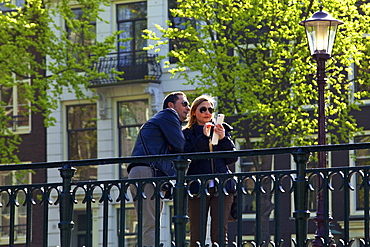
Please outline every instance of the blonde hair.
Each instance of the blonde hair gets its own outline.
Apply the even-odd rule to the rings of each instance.
[[[184,129],[190,128],[191,129],[193,125],[197,122],[195,115],[195,112],[198,107],[202,102],[207,101],[211,104],[212,107],[214,107],[214,100],[211,96],[205,95],[201,95],[194,100],[191,106],[188,122],[183,128]]]

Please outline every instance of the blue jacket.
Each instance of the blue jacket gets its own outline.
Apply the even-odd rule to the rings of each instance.
[[[181,153],[184,149],[185,139],[181,129],[181,121],[176,111],[170,108],[168,108],[160,111],[150,119],[141,127],[140,131],[143,140],[148,151],[148,153],[146,152],[139,133],[131,156],[140,156],[164,154],[175,153]],[[154,166],[164,173],[168,176],[175,176],[176,174],[172,161],[157,161],[153,162]]]
[[[211,159],[204,159],[194,160],[190,163],[187,175],[203,174],[228,173],[228,165],[234,164],[237,160],[237,158],[218,158],[213,160],[213,168],[212,165]],[[186,140],[184,151],[185,153],[196,152],[209,152],[209,144],[210,138],[203,134],[203,126],[194,124],[191,129],[188,128],[183,130],[184,135]],[[213,151],[223,151],[234,150],[235,146],[233,142],[229,133],[232,128],[228,125],[224,123],[223,125],[225,129],[225,137],[221,140],[219,140],[218,144],[213,146]],[[213,127],[212,129],[211,135],[212,137]]]

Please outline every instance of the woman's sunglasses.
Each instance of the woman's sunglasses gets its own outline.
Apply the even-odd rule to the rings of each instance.
[[[208,107],[210,108],[202,107],[199,109],[200,113],[204,114],[202,113],[205,113],[208,109],[208,112],[212,114],[214,112],[214,108]]]

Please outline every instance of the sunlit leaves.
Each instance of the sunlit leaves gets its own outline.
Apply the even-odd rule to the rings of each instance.
[[[259,135],[263,137],[262,146],[267,147],[310,144],[308,136],[317,135],[317,112],[318,96],[316,78],[316,62],[310,57],[304,28],[298,23],[308,18],[319,9],[321,3],[307,0],[299,1],[287,1],[269,0],[265,1],[227,0],[181,0],[177,9],[172,10],[172,14],[181,19],[190,20],[182,29],[172,27],[170,22],[168,28],[159,27],[159,32],[152,39],[158,41],[156,49],[160,48],[165,40],[182,40],[182,47],[170,52],[169,55],[177,58],[178,62],[171,72],[182,75],[189,83],[197,85],[199,93],[208,93],[218,98],[218,111],[230,116],[237,115],[240,119],[234,124],[244,129],[240,136],[254,136]],[[370,93],[365,91],[353,93],[354,84],[370,85],[369,75],[370,69],[364,61],[369,60],[370,43],[366,35],[370,33],[369,3],[356,7],[357,0],[331,0],[324,3],[324,10],[346,23],[339,28],[333,54],[333,58],[327,62],[327,69],[335,69],[329,73],[325,93],[329,133],[333,142],[347,141],[351,134],[358,130],[355,119],[350,115],[350,111],[358,109],[358,100]],[[354,82],[348,75],[355,72],[349,67],[353,63],[361,67],[363,73]],[[197,71],[196,76],[189,76],[189,71]],[[244,119],[247,125],[241,124]]]
[[[66,24],[77,33],[83,33],[85,38],[89,40],[96,40],[95,34],[89,24],[93,21],[104,21],[99,16],[101,6],[111,4],[106,0],[78,0],[74,2],[83,12],[82,18],[78,20],[74,17],[69,0],[52,1],[34,0],[27,0],[24,6],[16,9],[13,5],[15,11],[0,13],[0,86],[12,87],[14,85],[20,85],[18,80],[13,80],[13,74],[18,78],[28,78],[32,80],[32,84],[22,84],[22,89],[19,97],[29,100],[32,112],[41,111],[46,118],[45,125],[48,126],[54,122],[50,114],[58,105],[58,98],[64,90],[75,93],[77,98],[86,98],[85,89],[90,85],[89,80],[103,76],[92,69],[91,64],[99,58],[115,50],[116,33],[101,40],[87,46],[83,44],[77,44],[68,40],[65,28]],[[0,112],[0,163],[5,163],[8,158],[9,162],[16,159],[16,151],[19,137],[13,135],[7,128],[4,110]],[[77,53],[81,54],[78,61],[70,54]],[[87,56],[91,54],[96,56]]]

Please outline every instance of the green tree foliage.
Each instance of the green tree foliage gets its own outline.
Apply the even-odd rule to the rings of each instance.
[[[101,11],[100,6],[110,4],[109,0],[78,0],[74,2],[82,11],[82,17],[77,19],[71,8],[69,0],[50,1],[40,0],[26,0],[24,6],[19,7],[8,4],[2,6],[14,11],[3,11],[0,15],[0,91],[17,85],[19,98],[28,100],[30,104],[30,109],[25,109],[19,114],[28,114],[29,110],[33,112],[41,111],[44,115],[46,127],[52,124],[54,119],[50,118],[50,113],[56,108],[60,94],[66,91],[75,93],[78,98],[85,98],[84,91],[89,85],[89,80],[103,76],[92,69],[93,62],[115,49],[115,33],[100,42],[96,41],[95,32],[92,32],[90,23],[103,20],[98,16]],[[0,107],[0,163],[17,161],[16,150],[20,140],[19,136],[15,136],[8,128],[8,124],[11,119],[5,107]],[[66,25],[72,33],[82,35],[85,40],[94,40],[88,47],[83,42],[75,42],[67,36]],[[31,83],[21,83],[25,79],[30,79]],[[1,105],[4,106],[8,103],[0,100]]]
[[[167,56],[178,62],[171,66],[171,72],[185,78],[188,83],[197,85],[197,92],[210,94],[218,99],[218,111],[228,116],[237,116],[238,120],[231,124],[241,130],[238,134],[245,139],[247,148],[288,146],[295,145],[308,145],[316,143],[318,128],[318,92],[316,78],[317,65],[310,55],[304,27],[298,23],[311,17],[313,13],[320,10],[320,1],[306,0],[294,1],[278,0],[178,0],[177,5],[171,12],[174,17],[167,27],[157,26],[159,33],[147,31],[147,38],[158,41],[155,45],[147,48],[160,50],[161,46],[170,44],[171,50]],[[361,131],[350,112],[359,111],[360,100],[364,97],[369,97],[369,78],[370,3],[353,0],[329,0],[324,2],[323,9],[344,22],[339,28],[331,59],[326,64],[327,70],[334,70],[329,73],[325,90],[325,113],[327,117],[327,131],[331,143],[347,142],[354,133]],[[261,229],[255,230],[260,232],[262,240],[268,242],[270,238],[269,217],[274,207],[271,201],[271,182],[264,181],[265,194],[261,195]],[[256,170],[271,170],[272,156],[263,156],[260,161],[253,160]],[[350,79],[355,72],[350,66],[354,64],[358,67],[356,81]],[[253,145],[250,138],[261,136],[261,142]],[[354,92],[355,85],[358,90]]]
[[[176,24],[169,22],[167,27],[157,26],[161,34],[147,31],[148,38],[157,40],[157,44],[148,48],[160,49],[162,45],[168,45],[168,40],[174,49],[167,55],[177,60],[175,67],[171,69],[172,73],[185,77],[189,83],[198,85],[198,92],[211,94],[219,99],[219,111],[228,115],[241,117],[233,125],[243,129],[240,134],[247,139],[256,133],[263,139],[258,147],[269,147],[312,144],[315,140],[306,137],[317,135],[317,104],[318,94],[315,74],[317,65],[309,53],[304,27],[298,23],[307,19],[315,12],[319,11],[321,2],[310,0],[294,1],[268,0],[264,1],[228,0],[179,0],[177,7],[171,11]],[[353,92],[355,81],[347,78],[355,72],[349,67],[353,64],[359,67],[363,73],[358,74],[356,82],[368,89],[369,55],[370,3],[351,0],[330,0],[324,2],[323,10],[345,23],[339,27],[331,59],[327,63],[327,69],[335,69],[329,73],[325,93],[326,105],[327,127],[333,143],[343,141],[347,142],[354,132],[360,131],[355,120],[349,113],[354,110],[359,110],[359,99],[369,95],[369,90]],[[195,70],[198,73],[188,73]]]

